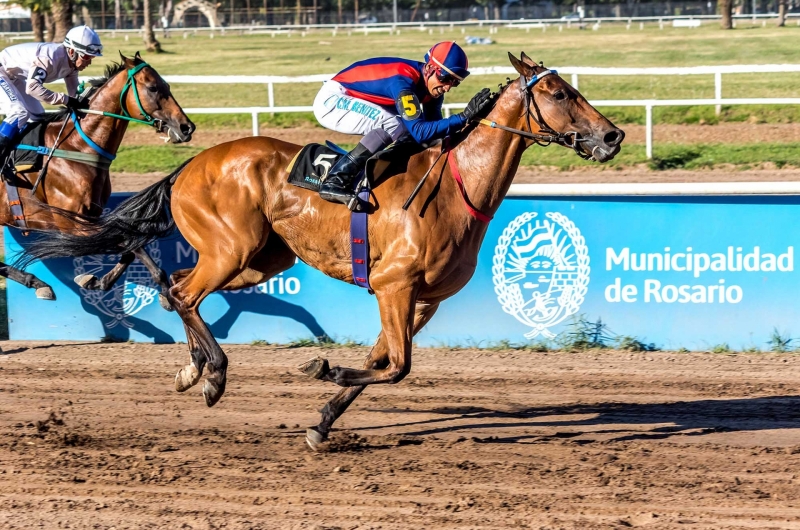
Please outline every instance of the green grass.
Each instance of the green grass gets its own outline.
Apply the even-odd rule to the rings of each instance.
[[[645,155],[645,147],[640,144],[625,145],[615,159],[601,166],[594,162],[582,160],[571,150],[556,146],[545,148],[534,146],[527,150],[522,157],[522,166],[543,166],[560,170],[570,170],[589,166],[611,170],[645,164],[653,170],[684,169],[693,170],[732,165],[740,169],[749,169],[767,164],[777,167],[800,167],[800,143],[761,143],[756,146],[743,144],[696,144],[690,145],[665,143],[654,146],[654,160],[648,160]],[[122,146],[112,166],[112,171],[138,173],[157,172],[168,173],[176,168],[184,161],[202,151],[202,147],[165,145]],[[353,146],[342,144],[346,149]]]
[[[175,169],[183,162],[203,150],[201,147],[165,145],[163,146],[139,146],[121,147],[112,167],[115,172],[126,172],[137,173],[160,172],[167,173]]]
[[[793,24],[784,28],[753,26],[741,20],[736,31],[722,31],[713,23],[697,29],[671,28],[659,30],[657,25],[649,25],[641,32],[636,25],[630,31],[621,25],[607,26],[598,31],[556,30],[526,32],[502,28],[492,36],[497,44],[467,48],[471,66],[508,65],[507,52],[526,50],[533,59],[554,66],[641,67],[781,63],[795,63],[800,42],[800,28]],[[210,37],[188,33],[185,40],[177,30],[173,38],[161,40],[166,54],[144,56],[163,74],[222,75],[229,74],[294,76],[336,72],[355,61],[379,54],[421,59],[433,42],[447,39],[464,40],[460,28],[432,34],[406,29],[401,35],[375,34],[369,36],[340,33],[334,38],[329,31],[311,32],[307,36],[231,35]],[[588,99],[708,98],[714,95],[713,75],[703,76],[580,76],[579,86]],[[756,120],[767,122],[800,122],[800,109],[793,107],[729,108],[718,118],[711,107],[656,109],[655,118],[658,123],[685,123]],[[255,85],[199,85],[173,84],[173,92],[183,107],[250,106],[267,104],[267,87]],[[723,97],[792,97],[797,95],[800,73],[786,74],[723,75]],[[275,84],[275,97],[277,105],[310,105],[319,87],[318,83]],[[505,75],[473,76],[447,96],[448,102],[465,102],[482,87],[503,82]],[[248,116],[203,116],[196,120],[201,127],[249,127]],[[113,60],[116,48],[129,56],[142,47],[136,36],[130,39],[103,37],[109,59]],[[617,123],[644,123],[644,109],[601,109]],[[284,116],[274,118],[277,126],[314,118]],[[467,35],[489,36],[489,28],[467,29]],[[101,74],[104,61],[99,61],[86,72],[90,75]]]

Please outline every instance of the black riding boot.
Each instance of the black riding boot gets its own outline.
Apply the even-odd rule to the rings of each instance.
[[[355,197],[354,186],[353,187],[354,180],[364,168],[367,161],[373,154],[370,150],[359,143],[354,149],[340,158],[331,169],[321,186],[319,193],[322,199],[332,202],[339,202],[346,205]]]
[[[17,143],[15,139],[0,134],[0,169],[4,174],[5,177],[8,170],[6,168],[8,159],[12,153]],[[13,175],[13,168],[8,174]]]

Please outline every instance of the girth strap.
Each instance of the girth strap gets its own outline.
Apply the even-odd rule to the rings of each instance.
[[[26,222],[25,217],[17,187],[11,184],[7,178],[5,182],[6,191],[10,209],[15,225],[19,228],[23,230],[23,235],[29,235],[26,230],[28,226]]]
[[[59,149],[54,149],[52,156],[56,158],[60,158],[77,162],[101,169],[108,169],[112,161],[106,158],[101,158],[97,153],[85,153],[77,151],[71,151]],[[51,148],[44,146],[33,146],[24,144],[20,144],[16,148],[21,150],[34,151],[41,155],[46,156],[50,154]]]
[[[466,208],[472,217],[480,221],[487,223],[492,220],[492,217],[481,212],[472,205],[467,195],[461,175],[456,164],[452,149],[447,144],[447,160],[450,166],[452,176],[456,182]]]

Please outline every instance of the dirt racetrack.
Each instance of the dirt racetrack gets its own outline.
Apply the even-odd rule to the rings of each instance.
[[[793,354],[630,353],[626,352],[546,353],[419,349],[411,375],[398,385],[369,388],[339,422],[325,453],[312,453],[303,443],[304,428],[317,422],[317,410],[337,388],[303,377],[294,366],[321,352],[335,364],[359,365],[367,349],[298,349],[231,345],[228,393],[213,410],[203,405],[198,386],[182,395],[172,391],[172,376],[187,358],[186,345],[102,344],[40,344],[5,342],[0,360],[0,528],[353,529],[549,528],[586,529],[644,527],[651,529],[800,528],[800,360]]]

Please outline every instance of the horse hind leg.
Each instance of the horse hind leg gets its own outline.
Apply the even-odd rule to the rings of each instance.
[[[32,274],[21,270],[1,262],[0,263],[0,276],[16,282],[26,287],[35,289],[35,293],[37,298],[50,301],[56,300],[55,294],[50,286]]]
[[[190,355],[190,362],[178,371],[175,377],[175,387],[177,392],[183,392],[196,385],[201,379],[206,362],[205,354],[200,347],[196,336],[193,330],[189,326],[184,323]],[[175,285],[182,281],[192,270],[187,268],[173,272],[170,278],[171,284]],[[169,296],[169,292],[167,292],[167,297]]]
[[[117,281],[128,268],[130,264],[134,261],[135,257],[133,253],[123,253],[118,263],[107,273],[101,279],[92,274],[82,274],[75,277],[74,282],[82,288],[88,290],[95,290],[108,291]]]
[[[153,279],[160,288],[159,298],[159,302],[162,308],[170,312],[174,311],[168,300],[167,295],[170,285],[169,279],[165,271],[157,265],[144,248],[134,249],[134,254],[149,271]]]

